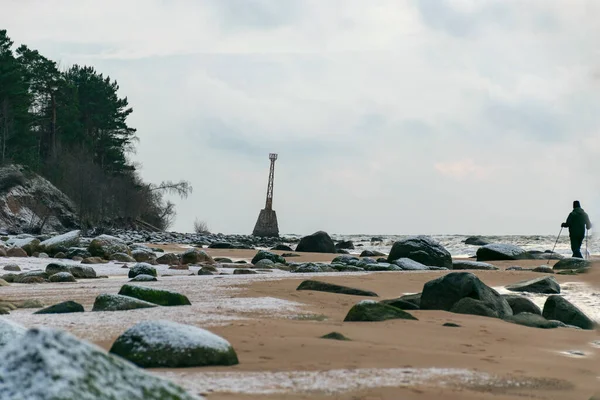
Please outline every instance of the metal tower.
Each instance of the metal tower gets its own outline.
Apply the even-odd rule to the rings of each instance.
[[[275,164],[278,155],[274,153],[269,153],[270,164],[270,168],[265,208],[261,210],[253,232],[253,236],[270,237],[278,237],[279,233],[276,212],[272,209],[273,201],[274,172]]]

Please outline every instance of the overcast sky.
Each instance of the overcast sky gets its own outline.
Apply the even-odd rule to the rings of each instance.
[[[178,216],[173,230],[190,231],[195,217],[205,220],[213,232],[250,233],[265,199],[270,151],[279,153],[275,175],[274,204],[281,233],[309,233],[321,229],[331,233],[408,234],[462,233],[469,234],[556,234],[576,198],[600,224],[600,0],[198,0],[102,0],[1,0],[0,25],[17,44],[25,43],[66,67],[75,63],[91,65],[116,79],[134,111],[128,122],[137,129],[140,141],[133,159],[144,164],[140,172],[147,181],[186,179],[195,189],[187,200],[177,200]]]

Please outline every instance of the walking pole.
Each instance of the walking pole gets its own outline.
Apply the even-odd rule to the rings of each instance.
[[[585,237],[586,243],[586,254],[585,259],[587,260],[589,256],[588,249],[588,229],[586,229],[586,239]]]
[[[552,253],[554,253],[555,248],[562,232],[563,228],[562,225],[558,235],[552,250]],[[547,265],[549,264],[550,258],[547,261]],[[586,242],[586,247],[587,245],[587,240]]]

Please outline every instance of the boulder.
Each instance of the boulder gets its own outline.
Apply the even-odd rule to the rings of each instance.
[[[8,257],[19,257],[23,258],[28,257],[28,255],[26,251],[21,248],[17,247],[12,247],[7,250],[6,253]]]
[[[155,253],[150,249],[139,248],[135,249],[131,252],[133,258],[138,262],[142,262],[155,263],[156,261],[156,257]]]
[[[266,259],[272,261],[273,263],[277,263],[286,264],[286,259],[281,256],[277,254],[267,251],[263,250],[259,250],[258,252],[253,258],[251,262],[253,264],[255,264],[262,260]]]
[[[155,268],[151,265],[146,263],[137,263],[129,270],[128,275],[129,278],[133,278],[137,276],[138,275],[150,275],[155,277],[157,276],[157,272]]]
[[[389,305],[370,300],[363,300],[352,307],[344,319],[345,322],[358,321],[381,321],[393,319],[399,319],[418,320],[414,316],[402,310]]]
[[[318,265],[312,264],[303,264],[305,265],[301,265],[292,271],[295,273],[319,273],[324,272],[322,268]]]
[[[69,272],[60,272],[55,274],[54,274],[49,277],[49,281],[52,282],[56,283],[63,282],[76,282],[76,280],[74,276]]]
[[[512,314],[512,310],[506,300],[497,292],[483,283],[478,277],[469,272],[453,272],[446,275],[425,283],[421,297],[420,308],[424,310],[440,310],[451,311],[455,304],[463,298],[470,298],[481,301],[486,307],[497,313],[498,317],[503,318]],[[475,306],[471,303],[465,303],[461,306],[461,310],[464,310],[466,306]]]
[[[4,318],[0,318],[0,349],[4,347],[8,343],[13,340],[24,336],[27,330],[26,328],[10,320]]]
[[[394,299],[389,299],[380,301],[380,303],[386,304],[403,310],[418,310],[419,306],[416,305],[412,302],[407,301],[401,298],[398,298]]]
[[[100,257],[104,259],[109,259],[112,254],[119,253],[123,253],[130,254],[129,248],[124,241],[118,238],[108,235],[100,235],[92,240],[88,248],[89,253],[93,256]]]
[[[499,314],[497,310],[493,308],[493,306],[480,300],[475,299],[468,297],[466,297],[461,299],[452,306],[450,312],[463,314],[483,316],[487,317],[498,318]]]
[[[25,237],[18,237],[9,239],[6,243],[9,247],[15,247],[23,249],[26,253],[29,256],[33,255],[38,249],[40,242],[37,238],[29,236]],[[5,250],[8,251],[8,249]]]
[[[82,279],[90,279],[97,278],[96,271],[91,267],[83,265],[74,265],[70,266],[69,271],[75,278]]]
[[[488,261],[511,260],[516,260],[533,259],[533,256],[525,250],[517,246],[509,244],[490,244],[480,247],[477,251],[476,255],[477,257],[477,261]]]
[[[365,250],[360,253],[359,257],[372,257],[387,256],[386,254],[375,250]]]
[[[275,263],[272,261],[268,259],[262,259],[255,263],[254,262],[254,267],[257,268],[267,268],[271,269],[274,267]],[[283,264],[278,264],[281,265]]]
[[[125,253],[113,253],[109,258],[109,260],[123,262],[136,262],[136,260],[131,256]]]
[[[157,307],[157,305],[149,302],[126,296],[111,294],[101,294],[96,297],[92,310],[93,311],[120,311],[137,309]]]
[[[452,259],[450,253],[437,241],[427,236],[415,236],[395,242],[392,247],[388,258],[388,262],[392,262],[398,259],[407,258],[418,262],[427,266],[431,266],[444,267],[450,269],[452,268]]]
[[[233,260],[229,258],[225,257],[213,257],[214,261],[218,263],[233,263]]]
[[[208,248],[217,249],[234,249],[236,246],[233,244],[229,242],[225,242],[219,241],[218,242],[214,242],[209,245]]]
[[[129,281],[131,282],[144,282],[157,281],[157,277],[150,275],[144,274],[136,275],[136,276]]]
[[[508,294],[503,296],[507,301],[513,312],[513,316],[522,313],[528,313],[541,315],[541,311],[539,307],[534,303],[530,300],[524,296]]]
[[[189,299],[184,295],[171,291],[126,284],[120,289],[119,294],[122,295],[132,297],[155,304],[164,306],[168,306],[191,305]]]
[[[473,237],[469,237],[463,242],[468,245],[483,246],[490,244],[489,242],[483,239],[479,236],[471,236]]]
[[[541,265],[543,266],[539,266],[533,269],[532,268],[532,272],[542,273],[553,274],[554,272],[552,268],[546,265]]]
[[[553,276],[543,276],[543,277],[527,280],[521,281],[511,285],[507,285],[505,288],[508,290],[516,292],[525,292],[545,294],[558,294],[561,292],[559,284]]]
[[[45,269],[45,271],[49,276],[62,272],[66,272],[70,273],[70,266],[66,264],[57,262],[53,262],[53,263],[48,264]]]
[[[214,260],[204,251],[196,248],[192,248],[184,252],[181,256],[181,264],[195,264],[203,262],[204,263],[208,263],[213,264]]]
[[[200,269],[199,270],[197,274],[202,276],[209,275],[214,275],[215,273],[216,272],[209,269],[207,269],[204,267]]]
[[[333,241],[327,233],[323,231],[319,231],[310,235],[303,237],[298,244],[295,251],[298,252],[304,252],[327,253],[336,253],[336,249]]]
[[[547,298],[543,308],[542,316],[547,319],[560,321],[568,325],[576,326],[583,329],[590,330],[595,328],[595,323],[577,307],[559,295],[552,295]]]
[[[73,257],[80,257],[83,259],[89,257],[93,256],[92,255],[87,249],[88,248],[78,247],[72,247],[68,249],[64,258],[73,259]],[[55,257],[56,259],[56,254]]]
[[[335,244],[335,248],[339,250],[339,249],[343,249],[350,250],[354,249],[354,243],[350,240],[346,241],[341,241]]]
[[[116,340],[111,348],[110,353],[115,354],[143,368],[182,368],[208,366],[226,366],[238,364],[238,359],[234,350],[228,341],[206,330],[193,326],[162,320],[140,322],[126,331]]]
[[[282,244],[279,244],[271,248],[271,250],[283,251],[287,251],[289,252],[293,251],[293,250],[290,246]]]
[[[176,265],[180,264],[180,260],[178,255],[173,253],[166,253],[164,254],[158,258],[156,260],[158,264],[167,265]]]
[[[577,258],[566,258],[559,261],[553,266],[553,270],[575,270],[584,268],[588,268],[592,265],[589,261],[583,259]]]
[[[550,329],[562,327],[567,327],[567,325],[559,321],[553,320],[548,320],[542,316],[536,313],[524,312],[518,314],[504,318],[509,322],[534,328],[546,329]]]
[[[350,264],[353,262],[358,262],[360,261],[358,257],[354,256],[346,255],[341,255],[336,257],[331,261],[332,265],[333,263]]]
[[[420,306],[422,293],[415,293],[417,294],[412,294],[404,295],[398,298],[400,300],[408,302],[413,304],[420,309]]]
[[[42,251],[53,255],[60,252],[66,252],[70,248],[79,245],[81,233],[79,230],[74,230],[61,235],[56,236],[41,242],[38,247],[39,251]]]
[[[420,271],[429,270],[429,267],[419,262],[413,260],[409,258],[400,258],[394,261],[391,263],[397,266],[402,270],[409,271]]]
[[[342,334],[338,332],[331,332],[327,334],[320,337],[320,338],[325,339],[335,340],[344,341],[348,341],[352,340],[348,338]]]
[[[118,399],[137,400],[200,400],[201,398],[187,394],[184,389],[170,382],[146,373],[132,364],[118,357],[108,354],[99,347],[80,340],[68,333],[48,328],[36,328],[28,331],[21,337],[13,341],[11,346],[6,346],[0,350],[0,399],[73,400],[114,400]]]
[[[107,263],[107,260],[105,260],[99,257],[86,257],[88,258],[84,258],[81,262],[81,264],[103,264]]]
[[[64,301],[66,302],[59,303],[37,311],[33,314],[56,314],[69,313],[84,312],[84,309],[82,305],[76,302],[72,301]]]
[[[455,260],[452,264],[452,269],[455,270],[498,270],[499,268],[493,265],[488,263],[472,261],[464,260]]]
[[[257,272],[253,270],[245,268],[238,268],[233,271],[234,276],[235,275],[244,275],[257,274]]]
[[[371,263],[373,264],[368,264],[363,266],[362,268],[366,271],[372,271],[370,272],[379,271],[400,271],[403,269],[398,266],[394,264],[384,263]]]
[[[330,264],[330,267],[339,272],[363,272],[366,270],[363,268],[359,267],[350,265],[342,264]]]
[[[310,280],[306,280],[299,285],[296,290],[309,290],[325,292],[341,294],[374,297],[379,297],[376,293],[359,289],[328,283],[318,281]]]
[[[21,270],[21,268],[16,264],[8,264],[4,266],[3,269],[7,271],[20,272]]]

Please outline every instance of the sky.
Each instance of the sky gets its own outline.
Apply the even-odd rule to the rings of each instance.
[[[584,0],[107,0],[1,0],[0,25],[17,44],[25,43],[66,68],[74,63],[89,65],[117,80],[134,111],[128,122],[138,130],[139,144],[131,159],[141,164],[141,175],[149,182],[186,179],[195,189],[187,199],[175,199],[178,215],[172,230],[190,232],[195,218],[206,221],[212,232],[250,234],[265,200],[270,152],[279,153],[275,171],[274,204],[281,233],[307,234],[319,230],[341,234],[557,234],[575,199],[600,225],[600,23],[600,1]]]

